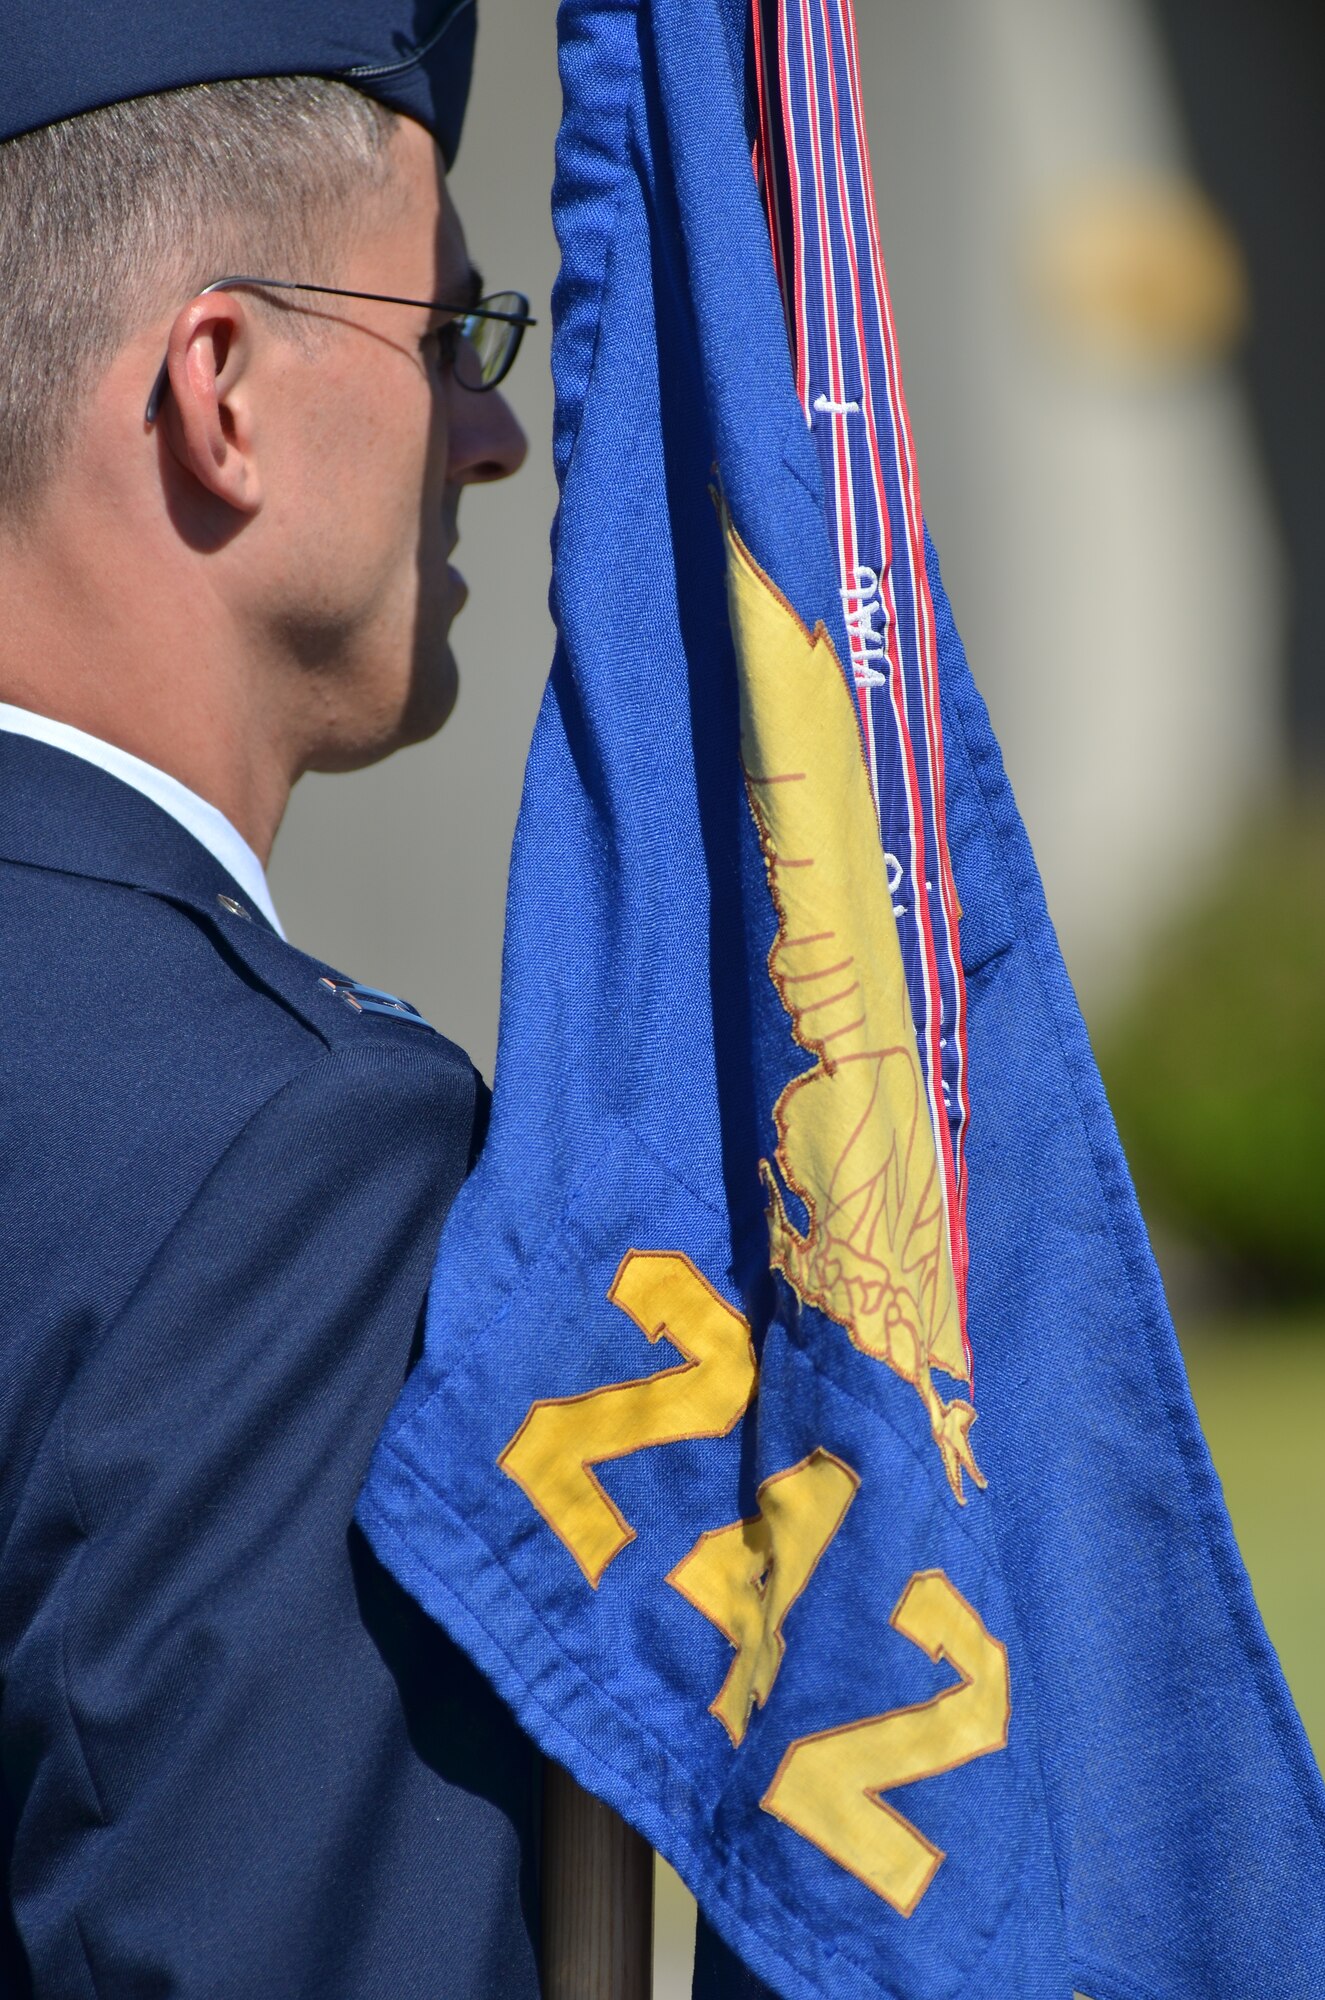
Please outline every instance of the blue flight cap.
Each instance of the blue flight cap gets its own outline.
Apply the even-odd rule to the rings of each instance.
[[[0,76],[0,141],[117,101],[200,83],[258,76],[304,74],[340,79],[421,123],[434,135],[449,167],[457,150],[472,68],[477,0],[267,0],[63,0],[2,0],[5,21]]]

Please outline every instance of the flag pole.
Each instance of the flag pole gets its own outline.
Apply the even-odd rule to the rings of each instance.
[[[652,1988],[653,1854],[647,1843],[610,1808],[581,1789],[562,1768],[549,1761],[544,1764],[542,1894],[542,1975],[544,2000],[650,2000]]]

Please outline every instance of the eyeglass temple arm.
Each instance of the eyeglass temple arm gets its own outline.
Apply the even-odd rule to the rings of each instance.
[[[403,304],[429,310],[450,312],[458,316],[492,319],[506,324],[530,327],[537,325],[537,319],[527,314],[504,313],[477,305],[473,306],[353,290],[310,283],[244,275],[232,275],[210,282],[194,296],[202,297],[218,291],[250,287],[314,293],[320,295],[362,299],[372,302]],[[160,367],[145,407],[144,422],[150,428],[159,415],[168,382],[168,356]]]
[[[526,313],[507,313],[478,304],[472,305],[353,290],[309,283],[248,277],[231,277],[216,281],[202,289],[198,296],[219,290],[246,286],[310,292],[325,295],[412,306],[428,310],[449,312],[459,317],[487,318],[524,327],[537,325],[537,319]]]

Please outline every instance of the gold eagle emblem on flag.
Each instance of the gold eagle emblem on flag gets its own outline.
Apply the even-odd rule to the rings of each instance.
[[[964,1502],[962,1471],[984,1487],[968,1438],[976,1413],[969,1399],[942,1400],[932,1372],[969,1382],[941,1177],[870,783],[849,691],[831,639],[822,623],[811,633],[741,541],[724,510],[729,608],[738,662],[742,757],[749,801],[758,829],[779,929],[767,965],[798,1044],[818,1060],[785,1087],[772,1110],[779,1138],[774,1161],[761,1163],[769,1201],[771,1262],[800,1297],[843,1328],[858,1350],[884,1362],[921,1396],[952,1492]],[[803,1202],[810,1224],[803,1234],[787,1213],[783,1184]]]

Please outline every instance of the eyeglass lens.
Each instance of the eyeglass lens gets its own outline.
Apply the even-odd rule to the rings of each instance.
[[[476,313],[462,315],[455,324],[459,338],[454,364],[456,379],[460,385],[473,391],[494,389],[509,373],[520,347],[525,327],[500,319],[481,317]],[[501,292],[484,297],[479,303],[484,313],[506,313],[519,317],[528,315],[528,301],[516,292]]]

